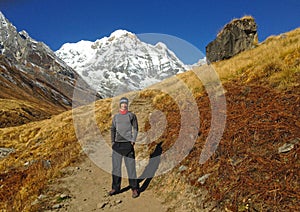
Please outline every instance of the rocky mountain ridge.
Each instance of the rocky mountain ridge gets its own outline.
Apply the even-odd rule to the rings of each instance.
[[[36,102],[45,101],[57,106],[62,109],[66,109],[72,107],[72,98],[74,89],[84,94],[89,93],[94,93],[87,83],[85,83],[77,73],[60,59],[55,54],[48,46],[31,38],[26,31],[17,32],[16,27],[6,19],[4,15],[0,11],[0,54],[1,58],[0,75],[0,86],[7,92],[0,92],[0,98],[10,98],[15,95],[15,89],[22,91],[18,93],[18,99],[24,99],[28,98],[27,94],[32,97],[36,98]],[[80,85],[75,83],[80,79]]]

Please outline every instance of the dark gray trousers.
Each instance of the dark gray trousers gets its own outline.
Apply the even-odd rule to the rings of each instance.
[[[121,182],[122,174],[121,172],[122,162],[123,157],[127,171],[129,182],[129,184],[132,190],[134,189],[138,189],[138,185],[136,173],[135,155],[134,148],[130,142],[115,142],[112,147],[113,148],[112,159],[112,189],[115,189],[116,191],[120,191],[121,186]]]

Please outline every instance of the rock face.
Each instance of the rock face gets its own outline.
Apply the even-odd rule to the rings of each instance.
[[[228,59],[241,52],[250,49],[254,47],[257,42],[257,26],[253,17],[249,16],[246,16],[240,19],[235,19],[226,25],[217,36],[217,38],[206,46],[206,57],[209,62],[213,62],[225,59]]]
[[[32,96],[36,98],[37,102],[46,101],[63,109],[67,109],[71,108],[74,89],[80,90],[85,95],[88,93],[95,94],[95,91],[91,89],[87,83],[70,67],[59,58],[55,54],[48,46],[31,38],[25,31],[17,32],[16,27],[11,24],[0,11],[0,94],[0,98],[11,99],[19,99],[28,100],[28,96]],[[77,85],[78,80],[80,80],[80,85]],[[21,95],[17,95],[18,91]]]

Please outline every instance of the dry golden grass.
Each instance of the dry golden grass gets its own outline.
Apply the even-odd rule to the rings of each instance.
[[[299,81],[300,71],[300,28],[277,36],[272,36],[255,48],[241,53],[228,60],[220,61],[213,64],[214,69],[215,68],[223,82],[230,80],[237,80],[243,83],[258,83],[270,86],[280,90],[292,89],[294,87],[299,86],[300,80]]]
[[[179,175],[178,169],[174,169],[169,175],[159,177],[153,186],[160,194],[165,196],[167,201],[176,202],[177,208],[185,204],[187,200],[179,199],[186,189],[186,184],[194,185],[187,190],[206,188],[209,192],[208,200],[216,200],[219,204],[219,209],[231,211],[263,210],[298,210],[300,205],[295,201],[299,200],[299,186],[295,186],[299,175],[299,162],[296,156],[299,152],[299,144],[288,155],[278,154],[278,147],[291,140],[300,137],[299,108],[300,77],[299,70],[299,47],[300,28],[282,35],[271,37],[254,49],[243,52],[230,59],[214,63],[213,66],[219,75],[222,82],[225,86],[228,108],[227,127],[219,148],[217,152],[208,163],[201,167],[198,163],[203,144],[210,128],[209,101],[205,96],[203,86],[194,72],[203,72],[202,67],[176,76],[185,82],[185,86],[173,85],[175,79],[164,81],[164,86],[174,87],[174,93],[187,87],[192,91],[197,100],[201,118],[201,134],[189,156],[180,165],[188,166],[188,170]],[[172,113],[174,109],[174,102],[168,101],[163,101],[166,95],[161,94],[154,99],[159,108],[166,108],[165,113],[173,115],[166,115],[168,119],[168,125],[173,126],[160,138],[164,140],[163,146],[164,151],[172,146],[178,134],[171,128],[179,125],[177,113]],[[194,200],[192,208],[202,207],[204,202],[197,189],[188,196],[189,201]],[[213,174],[203,187],[197,181],[199,177],[209,173]],[[171,176],[175,176],[187,183],[183,186],[176,186]],[[240,164],[235,168],[236,157],[241,157]],[[266,170],[272,170],[269,177]],[[160,105],[168,102],[167,106]],[[272,179],[271,175],[278,178]],[[279,188],[274,190],[273,187]]]
[[[10,154],[7,158],[0,160],[0,174],[2,182],[2,186],[0,192],[0,200],[1,198],[0,208],[10,211],[29,211],[33,210],[31,204],[37,197],[45,187],[49,179],[60,176],[60,170],[74,162],[79,160],[82,152],[81,147],[77,139],[73,124],[72,111],[67,111],[51,118],[41,121],[33,122],[16,127],[4,128],[0,129],[0,147],[14,148],[15,152]],[[108,110],[109,101],[105,100],[96,103],[96,107],[100,107],[95,109],[96,119],[99,120],[99,129],[107,130],[109,126],[110,110]],[[75,109],[83,113],[90,107],[83,107]],[[81,128],[89,127],[90,123],[86,123]],[[49,160],[52,166],[46,165]]]
[[[40,108],[37,104],[30,102],[21,100],[5,99],[0,99],[0,128],[15,126],[17,126],[31,122],[45,119],[51,117],[51,113],[47,112],[47,111]]]

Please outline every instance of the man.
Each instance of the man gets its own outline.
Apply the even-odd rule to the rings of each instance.
[[[109,195],[114,195],[120,192],[121,184],[121,170],[122,160],[124,157],[125,164],[127,171],[129,180],[129,184],[132,190],[132,197],[135,198],[139,196],[138,185],[136,174],[135,156],[134,145],[135,144],[138,132],[138,123],[136,115],[128,110],[128,100],[125,96],[120,99],[120,109],[118,114],[114,115],[113,120],[112,118],[111,135],[112,147],[113,151],[112,156],[112,189],[109,193]]]

